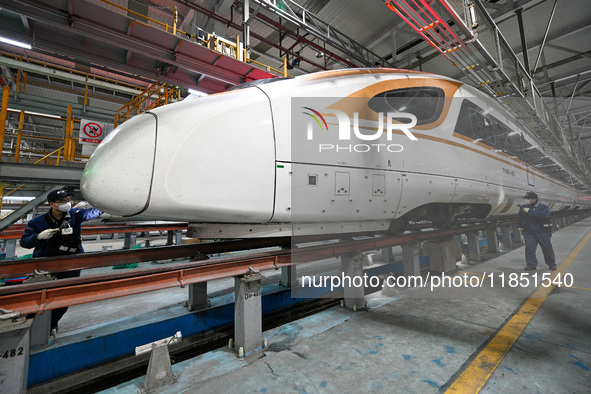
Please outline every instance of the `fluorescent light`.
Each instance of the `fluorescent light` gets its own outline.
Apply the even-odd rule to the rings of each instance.
[[[63,118],[62,117],[58,115],[55,115],[42,113],[30,111],[25,111],[25,114],[28,115],[36,115],[54,118],[59,119]],[[8,108],[9,111],[20,112],[21,110],[16,109]]]
[[[4,42],[4,43],[8,44],[27,49],[31,49],[32,48],[30,44],[23,42],[15,40],[10,39],[2,36],[0,36],[0,42]]]
[[[205,92],[197,90],[192,89],[188,89],[189,94],[195,95],[198,96],[206,96],[209,95]]]

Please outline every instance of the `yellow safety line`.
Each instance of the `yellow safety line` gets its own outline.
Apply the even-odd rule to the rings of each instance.
[[[465,271],[457,271],[458,274],[466,274],[479,277],[481,279],[483,278],[484,274],[482,273],[477,273]]]
[[[554,285],[548,287],[540,286],[518,311],[503,327],[448,389],[446,393],[466,392],[473,393],[479,392],[486,383],[494,371],[511,348],[543,303],[554,287]],[[552,281],[559,274],[563,276],[587,242],[591,237],[591,230],[586,235],[562,263],[559,268],[551,277]]]
[[[582,290],[591,291],[591,289],[590,288],[586,288],[575,286],[570,286],[567,288],[572,288]]]

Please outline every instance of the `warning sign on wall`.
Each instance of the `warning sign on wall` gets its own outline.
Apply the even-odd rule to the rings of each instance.
[[[100,122],[89,120],[82,119],[81,121],[79,137],[80,139],[80,143],[85,144],[97,145],[101,143],[106,133],[108,133],[113,127],[109,124],[105,124],[104,122]]]

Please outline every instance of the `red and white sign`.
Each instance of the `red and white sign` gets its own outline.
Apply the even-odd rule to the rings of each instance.
[[[101,143],[103,138],[106,133],[106,127],[105,123],[82,119],[80,127],[80,143],[85,144],[97,145]]]

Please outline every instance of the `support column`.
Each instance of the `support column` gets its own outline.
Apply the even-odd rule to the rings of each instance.
[[[7,109],[9,101],[10,93],[10,86],[3,86],[2,104],[0,110],[0,144],[3,144],[5,135],[6,122],[7,116]],[[0,151],[0,161],[2,161],[2,156]]]
[[[247,354],[262,347],[263,343],[262,332],[262,321],[261,282],[264,276],[257,273],[253,272],[239,277],[235,277],[235,311],[234,346],[238,350],[239,356]]]
[[[471,261],[480,261],[481,259],[481,253],[480,249],[478,232],[474,232],[470,233],[467,233],[468,247],[468,252],[469,250],[468,256]]]
[[[511,230],[509,226],[504,226],[506,227],[501,227],[502,241],[503,244],[506,249],[508,249],[512,248]]]
[[[430,267],[431,271],[439,273],[451,273],[457,271],[457,261],[461,259],[462,255],[460,243],[456,239],[452,238],[450,239],[442,239],[425,242],[424,247],[429,256]]]
[[[290,266],[282,267],[281,270],[281,276],[280,285],[284,286],[285,287],[296,287],[297,285],[297,269],[295,264]]]
[[[173,245],[174,243],[174,230],[168,230],[167,233],[167,240],[166,245],[169,246]]]
[[[518,227],[517,225],[513,225],[512,227],[513,231],[513,239],[512,239],[515,244],[522,244],[524,243],[523,238],[521,233],[518,229]]]
[[[201,282],[188,285],[188,300],[186,306],[189,311],[193,311],[209,306],[207,295],[207,282]]]
[[[5,252],[6,256],[5,257],[6,260],[14,259],[15,258],[16,240],[17,239],[7,239],[5,243]]]
[[[0,320],[0,349],[2,353],[0,360],[0,392],[5,393],[26,393],[29,362],[30,335],[29,333],[33,320],[22,316],[12,318],[5,320]]]
[[[496,229],[488,229],[486,230],[488,246],[488,251],[489,253],[498,254],[499,252],[498,243],[498,239]]]
[[[393,251],[392,247],[388,247],[386,248],[382,248],[382,261],[385,263],[392,263],[394,262]]]
[[[354,286],[354,284],[363,284],[363,263],[365,256],[359,253],[359,254],[341,256],[341,263],[344,276],[350,278],[350,281],[345,280],[343,284],[344,298],[344,306],[353,309],[354,311],[365,307],[365,290],[364,286]]]
[[[283,267],[281,269],[281,277],[279,285],[286,287],[291,287],[295,289],[298,285],[297,280],[297,266],[294,264],[289,266]],[[282,250],[297,249],[297,245],[295,243],[290,245],[285,245],[281,247]]]
[[[130,249],[134,246],[136,245],[137,237],[137,233],[133,232],[131,233],[126,233],[125,232],[123,249]]]
[[[39,346],[43,346],[48,344],[51,328],[51,319],[52,311],[50,310],[40,314],[36,314],[32,320],[32,324],[30,330],[30,347],[33,348]]]
[[[416,242],[416,243],[402,245],[403,261],[403,272],[404,276],[420,276],[420,263],[419,259],[420,253],[420,243]]]

